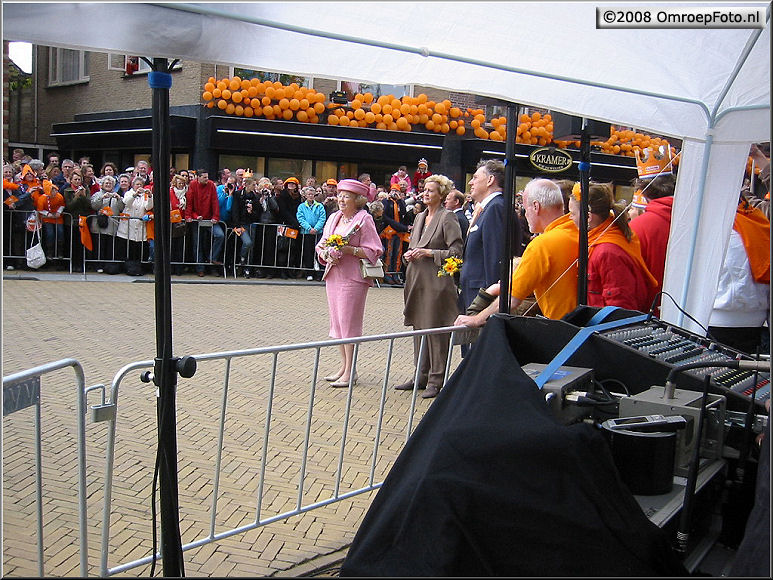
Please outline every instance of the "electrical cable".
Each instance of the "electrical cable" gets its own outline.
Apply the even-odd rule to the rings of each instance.
[[[674,305],[678,310],[702,329],[706,334],[707,338],[715,342],[720,342],[710,334],[709,330],[681,307],[676,301],[670,293],[660,290],[655,296],[648,313],[648,317],[645,323],[649,322],[654,315],[654,310],[659,298],[662,296],[666,296],[671,299]]]
[[[626,396],[631,396],[630,392],[626,385],[621,381],[617,379],[613,378],[609,378],[601,380],[598,382],[603,385],[604,383],[609,382],[613,382],[621,386],[624,391]]]

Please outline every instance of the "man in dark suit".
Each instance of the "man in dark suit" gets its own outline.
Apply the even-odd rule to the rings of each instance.
[[[480,288],[486,288],[499,280],[505,236],[505,201],[502,195],[504,183],[504,163],[496,160],[486,160],[480,162],[469,183],[470,191],[475,207],[465,243],[464,255],[460,278],[461,295],[459,305],[461,313],[465,313]],[[462,354],[465,355],[468,349],[467,345],[462,345]]]
[[[453,212],[457,218],[462,232],[462,237],[463,241],[466,240],[467,231],[469,228],[469,221],[465,215],[463,208],[465,200],[465,195],[457,189],[453,189],[447,196],[444,204],[446,209]]]

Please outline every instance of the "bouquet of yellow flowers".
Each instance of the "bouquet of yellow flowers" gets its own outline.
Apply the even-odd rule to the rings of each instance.
[[[444,261],[443,265],[437,274],[438,277],[447,276],[452,276],[458,273],[461,269],[463,261],[461,258],[453,257],[449,257]]]
[[[339,260],[342,256],[341,248],[349,244],[351,236],[361,229],[358,223],[345,237],[339,234],[332,234],[325,239],[324,245],[326,249],[325,253],[327,257],[331,257],[335,260]]]

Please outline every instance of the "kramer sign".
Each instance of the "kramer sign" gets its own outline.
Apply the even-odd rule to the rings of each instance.
[[[553,147],[543,147],[533,151],[529,156],[529,160],[534,167],[542,171],[549,173],[557,173],[562,172],[572,167],[573,159],[566,151]]]

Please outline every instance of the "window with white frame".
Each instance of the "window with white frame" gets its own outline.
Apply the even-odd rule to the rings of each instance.
[[[120,71],[129,76],[137,74],[146,74],[151,71],[151,66],[139,56],[121,54],[119,53],[108,53],[108,70]],[[181,62],[178,61],[171,70],[181,70]]]
[[[88,52],[63,48],[49,47],[49,86],[55,86],[89,82],[88,57]]]

